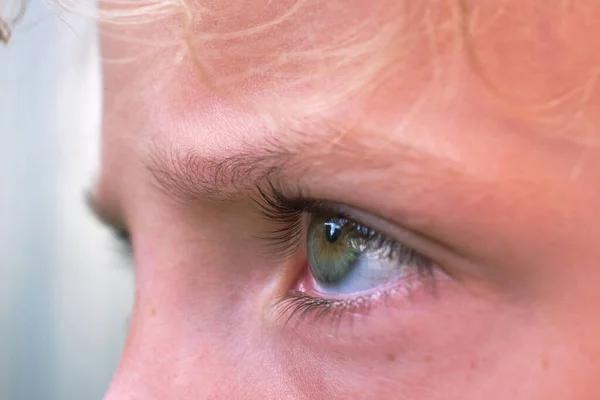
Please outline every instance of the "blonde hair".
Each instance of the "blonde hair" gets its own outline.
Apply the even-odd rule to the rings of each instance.
[[[112,8],[109,0],[100,11],[99,17],[104,21],[105,34],[114,28],[126,25],[140,15],[144,16],[142,23],[177,20],[178,38],[162,38],[162,43],[185,44],[185,51],[206,83],[221,95],[227,96],[234,83],[259,81],[264,91],[277,98],[270,102],[270,108],[281,106],[281,111],[294,112],[299,111],[292,103],[284,101],[286,94],[297,93],[299,88],[313,87],[318,90],[303,90],[302,112],[317,112],[368,90],[374,92],[386,85],[390,78],[407,67],[411,54],[416,54],[426,36],[425,46],[434,52],[439,43],[433,43],[433,38],[441,32],[454,37],[457,45],[466,25],[461,19],[465,14],[464,0],[446,0],[443,13],[437,14],[418,2],[406,0],[383,0],[368,5],[368,15],[353,14],[353,6],[361,3],[356,1],[332,1],[298,0],[294,2],[274,2],[267,0],[242,0],[234,2],[199,0],[163,1],[142,5],[129,9],[125,6]],[[75,7],[63,0],[63,6],[71,10]],[[270,90],[269,84],[277,85],[277,90]],[[425,73],[427,66],[421,64],[420,69]]]
[[[600,6],[585,0],[549,0],[542,5],[536,0],[498,0],[489,5],[461,0],[441,0],[432,8],[431,1],[387,0],[370,4],[369,15],[359,19],[351,15],[353,1],[298,0],[292,3],[263,0],[220,1],[214,0],[104,0],[99,7],[76,0],[56,0],[67,10],[101,20],[106,30],[169,22],[177,28],[170,43],[184,46],[187,55],[209,86],[225,95],[234,83],[269,77],[269,81],[286,82],[274,92],[293,92],[300,87],[317,85],[314,95],[301,99],[304,110],[319,110],[368,90],[373,93],[386,86],[390,77],[402,76],[404,71],[414,71],[434,81],[457,72],[465,64],[492,94],[491,98],[511,112],[546,126],[560,126],[565,130],[597,111],[586,109],[590,99],[597,96],[596,83],[600,70],[600,51],[589,51],[590,42],[600,44],[595,28],[600,22]],[[10,28],[18,18],[6,18],[0,26],[0,40],[8,41]],[[320,24],[322,14],[346,17],[329,19],[341,23]],[[560,49],[559,59],[540,62],[554,49]],[[519,84],[526,73],[533,89],[528,92]],[[521,52],[511,63],[503,64],[503,58],[514,52]],[[289,109],[289,102],[271,102]],[[328,37],[326,44],[311,38]],[[451,78],[442,85],[452,89]],[[556,113],[559,106],[568,111]],[[414,56],[425,51],[427,57]]]
[[[7,3],[6,0],[0,0],[0,43],[7,44],[10,40],[13,26],[23,17],[26,7],[26,1],[12,2]]]

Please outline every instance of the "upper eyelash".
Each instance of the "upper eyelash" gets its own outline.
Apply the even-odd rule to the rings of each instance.
[[[268,220],[275,222],[280,227],[266,233],[262,238],[268,241],[274,256],[285,259],[296,253],[304,236],[303,227],[303,217],[305,213],[331,213],[335,219],[343,219],[351,223],[372,248],[380,248],[387,247],[389,251],[388,257],[402,263],[410,263],[415,266],[421,275],[430,274],[433,266],[433,262],[411,248],[354,220],[343,212],[332,210],[321,200],[316,200],[300,197],[294,198],[287,196],[276,188],[274,184],[270,183],[265,187],[257,187],[258,196],[253,199],[253,208],[261,215]]]
[[[301,241],[305,236],[305,214],[331,214],[332,218],[342,220],[352,224],[371,249],[387,249],[386,257],[400,264],[409,264],[413,266],[420,277],[429,283],[431,291],[435,294],[436,288],[434,272],[434,262],[407,246],[356,221],[344,212],[336,209],[324,201],[307,199],[301,196],[295,198],[289,197],[270,184],[265,188],[257,188],[258,196],[253,199],[253,208],[267,220],[275,222],[279,227],[267,233],[262,238],[268,240],[273,254],[277,257],[288,258],[298,251]],[[314,296],[298,291],[290,291],[275,302],[275,314],[287,324],[293,321],[298,324],[308,317],[317,319],[328,318],[339,321],[344,315],[365,314],[369,312],[374,297],[386,299],[389,294],[386,290],[352,298],[338,299]]]
[[[292,198],[285,195],[272,184],[270,182],[266,188],[257,186],[257,196],[252,199],[252,208],[264,218],[277,224],[278,228],[268,232],[260,238],[267,240],[274,255],[285,259],[295,253],[299,248],[303,235],[303,216],[306,211],[318,207],[319,201],[302,198]]]

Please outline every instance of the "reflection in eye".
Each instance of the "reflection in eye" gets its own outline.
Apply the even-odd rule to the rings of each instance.
[[[270,185],[266,189],[258,188],[259,197],[254,199],[253,208],[266,219],[274,223],[277,227],[262,237],[269,242],[269,255],[277,259],[293,258],[305,265],[296,283],[276,304],[276,312],[287,321],[294,319],[300,321],[310,316],[316,317],[350,315],[369,311],[372,304],[382,297],[409,293],[427,283],[435,285],[435,279],[443,273],[431,260],[405,245],[353,219],[351,209],[319,200],[314,200],[302,197],[288,197]],[[306,241],[305,246],[301,246],[302,239]]]
[[[414,273],[425,266],[427,261],[413,250],[386,238],[369,228],[348,219],[339,217],[326,217],[315,215],[311,218],[307,234],[307,255],[310,272],[314,280],[314,290],[326,295],[345,295],[358,293],[371,290],[408,274]]]

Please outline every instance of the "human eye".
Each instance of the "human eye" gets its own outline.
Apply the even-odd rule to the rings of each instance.
[[[313,212],[309,217],[306,237],[307,267],[311,277],[310,282],[314,291],[325,297],[360,295],[368,294],[382,285],[386,285],[396,280],[417,274],[423,276],[430,273],[433,266],[431,261],[405,245],[390,238],[367,226],[334,212]]]
[[[417,291],[429,291],[435,289],[437,279],[448,275],[432,260],[398,239],[371,227],[364,219],[364,213],[336,203],[299,197],[287,196],[270,186],[269,190],[260,190],[260,198],[256,201],[258,212],[277,225],[263,237],[269,244],[269,254],[292,260],[297,272],[293,284],[276,305],[278,315],[287,321],[300,322],[308,318],[341,317],[348,315],[368,314],[371,309],[380,303],[395,297],[407,298]]]

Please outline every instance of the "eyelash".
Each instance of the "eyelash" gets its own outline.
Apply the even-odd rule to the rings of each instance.
[[[411,248],[355,221],[349,216],[324,201],[310,199],[301,195],[296,197],[288,197],[271,184],[266,187],[258,187],[258,197],[253,199],[253,209],[266,219],[279,227],[260,237],[268,243],[269,255],[278,260],[286,260],[298,253],[304,236],[306,215],[326,215],[336,218],[342,218],[350,222],[372,248],[388,247],[390,250],[387,256],[399,265],[408,263],[415,266],[421,282],[427,282],[433,291],[435,287],[434,263]],[[327,317],[338,319],[345,315],[367,314],[375,301],[395,293],[399,289],[392,288],[387,291],[379,291],[356,297],[339,299],[312,296],[302,291],[290,291],[277,301],[275,308],[277,315],[287,323],[293,320],[298,323],[309,317],[320,319]],[[410,285],[407,286],[404,290],[410,290]]]
[[[368,246],[374,249],[385,247],[389,249],[387,257],[399,265],[410,264],[416,267],[419,282],[425,282],[434,293],[435,285],[434,263],[411,248],[363,225],[325,201],[311,199],[300,194],[294,197],[287,196],[272,184],[262,187],[257,187],[257,196],[252,199],[252,208],[261,216],[277,225],[277,229],[268,232],[259,238],[268,242],[268,256],[280,261],[289,259],[297,253],[305,236],[306,220],[305,215],[326,215],[348,221],[360,235],[361,239],[367,242]],[[378,291],[361,296],[339,299],[312,296],[302,291],[289,291],[275,303],[275,311],[278,317],[284,320],[286,324],[292,321],[298,324],[308,317],[319,319],[326,317],[338,319],[346,315],[368,314],[373,303],[381,298],[386,299],[400,290],[405,292],[411,289],[410,285],[405,285],[401,289],[393,288],[386,291]],[[121,251],[127,258],[134,258],[130,238],[128,231],[115,229],[113,233],[122,245]]]

